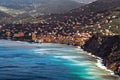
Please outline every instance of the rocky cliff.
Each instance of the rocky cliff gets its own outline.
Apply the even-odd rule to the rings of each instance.
[[[103,63],[107,68],[112,70],[112,72],[113,70],[115,74],[120,76],[120,35],[110,36],[101,36],[95,35],[89,39],[86,43],[84,43],[86,44],[81,47],[86,51],[91,52],[92,54],[102,58],[103,59]]]

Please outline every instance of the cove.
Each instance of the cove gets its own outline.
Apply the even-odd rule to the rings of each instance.
[[[113,75],[109,74],[111,73],[100,68],[95,64],[97,64],[97,60],[96,59],[92,57],[87,55],[87,53],[73,46],[70,46],[62,44],[47,43],[39,44],[33,44],[25,42],[19,42],[3,40],[0,40],[0,80],[8,80],[6,79],[15,80],[119,80],[118,78]]]

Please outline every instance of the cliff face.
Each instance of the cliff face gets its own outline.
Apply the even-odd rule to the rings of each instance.
[[[103,63],[107,68],[112,70],[113,72],[114,70],[114,73],[120,76],[120,35],[115,35],[117,36],[94,36],[89,39],[89,40],[85,43],[86,44],[81,47],[86,51],[91,52],[92,54],[102,58],[103,59]]]

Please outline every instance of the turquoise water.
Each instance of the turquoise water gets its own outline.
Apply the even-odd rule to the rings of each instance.
[[[97,62],[96,59],[92,58],[93,57],[86,55],[88,54],[82,51],[82,50],[72,46],[70,46],[59,44],[45,43],[47,44],[32,44],[25,42],[18,42],[1,40],[0,43],[0,80],[119,80],[119,79],[111,75],[110,74],[110,73],[97,67],[96,62]]]

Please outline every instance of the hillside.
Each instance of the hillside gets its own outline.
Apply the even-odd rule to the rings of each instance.
[[[25,1],[21,0],[0,0],[0,5],[8,8],[17,9],[21,9],[29,7],[31,7],[29,8],[33,7],[33,4],[41,3],[49,1],[50,0],[23,0]],[[8,3],[9,3],[9,4],[8,5]]]
[[[120,26],[119,28],[120,24],[119,22],[120,20],[120,4],[119,6],[120,1],[118,0],[108,0],[110,1],[104,0],[100,0],[96,1],[92,3],[86,5],[79,8],[77,8],[67,12],[68,13],[56,14],[46,15],[42,16],[38,16],[38,17],[34,19],[34,18],[32,19],[30,18],[26,19],[25,19],[21,22],[30,23],[35,23],[33,22],[38,23],[42,21],[40,20],[43,20],[48,23],[52,23],[57,22],[63,23],[68,25],[68,24],[74,27],[77,26],[74,30],[76,33],[79,29],[80,32],[86,32],[90,34],[97,34],[95,33],[102,35],[111,35],[120,34]],[[59,10],[59,8],[55,7],[55,8]],[[54,8],[50,8],[51,11]],[[40,9],[37,10],[40,11]],[[56,6],[57,6],[57,5],[53,5]],[[48,12],[49,14],[49,9]],[[23,19],[25,16],[22,18]],[[18,20],[17,23],[19,22]],[[61,2],[63,1],[59,1]],[[55,3],[57,4],[57,2]],[[60,4],[62,3],[58,3]],[[63,10],[62,8],[61,10]],[[107,6],[109,7],[106,7]]]
[[[71,0],[49,0],[51,1],[47,0],[23,0],[25,1],[19,0],[0,0],[0,11],[13,17],[13,18],[10,19],[12,20],[7,19],[5,20],[1,19],[4,21],[0,22],[1,23],[12,23],[20,21],[26,21],[24,22],[33,21],[34,18],[32,17],[43,15],[63,13],[67,12],[72,9],[77,8],[85,4],[81,3],[79,3],[75,1]],[[27,21],[24,20],[28,19],[27,20]],[[39,21],[38,19],[37,21]],[[28,20],[29,19],[31,20]]]
[[[119,7],[120,5],[120,0],[98,0],[96,1],[91,3],[76,9],[71,10],[71,13],[76,13],[77,14],[78,13],[86,15],[90,15],[91,14],[103,12],[110,9],[117,7]]]
[[[76,30],[84,31],[85,32],[89,32],[91,34],[96,34],[96,33],[105,35],[109,35],[120,34],[120,22],[119,24],[120,20],[120,0],[99,0],[97,1],[96,1],[92,3],[86,5],[76,9],[74,9],[67,13],[61,15],[57,15],[59,17],[56,17],[56,20],[60,20],[64,19],[63,21],[65,20],[64,17],[68,17],[65,19],[69,19],[73,22],[77,22],[76,23],[75,25],[77,26]],[[52,15],[52,17],[55,17],[56,15]],[[63,17],[60,17],[61,16]]]
[[[40,15],[54,13],[63,13],[68,11],[79,7],[85,4],[82,3],[79,3],[75,1],[69,0],[49,0],[51,1],[47,0],[23,0],[25,1],[19,0],[0,0],[0,6],[2,6],[16,10],[25,11],[30,14],[33,15]]]
[[[106,1],[104,0],[105,1],[103,2],[102,2],[103,0],[99,0],[101,1],[96,1],[92,3],[86,5],[79,8],[75,9],[72,10],[67,12],[68,13],[56,14],[46,15],[42,16],[38,16],[37,18],[29,20],[28,19],[22,22],[32,23],[33,22],[37,23],[42,21],[40,20],[43,20],[48,23],[52,23],[56,22],[57,24],[57,22],[66,24],[74,27],[77,26],[74,30],[76,33],[79,29],[80,32],[86,32],[90,34],[94,34],[98,33],[96,34],[107,35],[111,35],[120,34],[120,26],[119,28],[120,24],[119,22],[120,20],[120,5],[117,4],[120,2],[120,1],[116,0],[113,1],[115,2],[107,1],[105,2]],[[109,9],[108,6],[106,9],[105,4],[109,4],[110,3],[114,5],[110,5]],[[99,5],[97,4],[100,3]],[[94,4],[94,9],[93,7]]]
[[[22,14],[27,13],[23,10],[18,10],[5,7],[1,6],[0,7],[0,11],[1,11],[15,17],[16,16],[20,14]]]
[[[1,11],[0,12],[0,18],[8,17],[12,17],[10,15]]]
[[[85,4],[75,2],[75,1],[61,0],[53,0],[52,2],[52,0],[48,2],[47,3],[37,7],[36,10],[37,13],[47,14],[56,13],[64,13],[76,8],[80,7],[81,6]]]
[[[92,37],[87,41],[86,42],[82,47],[84,50],[90,52],[90,53],[99,57],[103,59],[103,61],[102,63],[109,69],[113,71],[114,71],[115,74],[120,76],[120,55],[120,23],[120,0],[99,0],[95,2],[94,2],[88,5],[90,6],[86,8],[82,7],[83,11],[77,9],[75,10],[79,12],[75,12],[73,9],[73,13],[84,13],[82,14],[88,18],[86,19],[90,19],[90,21],[86,22],[86,27],[83,27],[82,30],[86,32],[92,33],[93,37]],[[94,5],[94,8],[91,6]],[[92,16],[89,16],[90,15]]]
[[[115,74],[120,76],[120,67],[119,69],[120,65],[120,37],[119,35],[113,36],[103,36],[95,35],[87,41],[84,46],[81,47],[84,49],[84,50],[89,52],[92,53],[92,54],[97,56],[103,59],[103,62],[102,63],[109,69],[113,71],[114,71]]]
[[[1,11],[0,12],[0,23],[6,23],[10,22],[10,19],[13,18],[12,16],[8,14]]]

